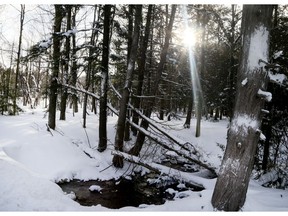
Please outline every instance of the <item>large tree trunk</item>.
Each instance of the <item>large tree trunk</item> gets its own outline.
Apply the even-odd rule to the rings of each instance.
[[[50,128],[54,130],[56,126],[56,113],[57,97],[58,81],[57,83],[59,72],[60,52],[61,43],[61,39],[59,35],[56,33],[59,33],[61,29],[61,25],[63,17],[62,5],[55,5],[55,17],[54,24],[53,45],[53,64],[51,80],[50,84],[49,105],[48,125]]]
[[[129,99],[129,95],[131,90],[133,74],[134,69],[137,56],[138,45],[140,29],[140,25],[142,17],[142,5],[138,5],[134,7],[136,8],[135,20],[134,28],[130,56],[128,62],[125,84],[120,103],[120,108],[115,139],[115,149],[121,151],[123,151],[123,143],[125,128],[126,116],[128,103]],[[115,155],[113,158],[113,165],[116,167],[123,167],[123,159],[120,157]]]
[[[98,150],[99,152],[103,152],[107,147],[107,97],[108,83],[109,53],[110,21],[111,9],[111,5],[105,5],[104,8],[104,25],[103,46],[102,56],[101,69],[101,84],[100,103],[99,124],[99,139]]]
[[[259,89],[265,91],[267,87],[268,77],[267,72],[259,61],[261,59],[268,62],[269,44],[269,32],[271,25],[273,6],[253,5],[244,5],[243,10],[242,25],[243,41],[242,55],[241,62],[238,73],[236,101],[232,120],[228,132],[227,145],[219,174],[215,187],[212,199],[212,203],[213,207],[219,210],[230,211],[237,211],[241,209],[245,202],[247,190],[251,173],[253,168],[254,158],[259,138],[259,134],[258,129],[261,124],[261,110],[264,104],[263,95]],[[267,97],[270,94],[266,93]]]

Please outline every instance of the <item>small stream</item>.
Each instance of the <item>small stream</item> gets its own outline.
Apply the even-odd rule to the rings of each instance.
[[[169,183],[161,184],[151,184],[146,180],[150,177],[148,176],[145,177],[136,175],[130,180],[123,178],[116,180],[112,179],[112,180],[103,181],[97,180],[81,181],[76,179],[69,182],[62,183],[58,183],[64,192],[69,193],[73,192],[76,196],[75,201],[84,206],[90,206],[99,204],[105,207],[112,209],[118,209],[122,207],[131,206],[138,207],[142,204],[149,204],[159,205],[164,204],[166,200],[171,200],[174,198],[174,194],[169,193],[169,190],[182,191],[188,190],[199,191],[203,190],[203,188],[195,188],[187,187],[178,188],[179,183],[171,181]],[[92,191],[88,189],[92,186],[98,190]],[[168,192],[167,191],[168,187],[169,188]]]

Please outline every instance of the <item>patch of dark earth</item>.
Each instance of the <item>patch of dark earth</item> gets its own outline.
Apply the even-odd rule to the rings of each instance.
[[[112,209],[117,209],[128,206],[139,207],[143,204],[152,205],[150,204],[159,205],[164,204],[168,200],[172,200],[176,198],[183,198],[189,196],[185,191],[191,190],[194,191],[202,191],[204,188],[194,186],[188,183],[182,183],[177,180],[164,176],[159,176],[153,173],[150,173],[143,176],[136,174],[127,178],[122,177],[116,180],[114,179],[104,181],[98,180],[81,181],[76,179],[66,182],[58,183],[64,192],[68,194],[75,193],[74,200],[84,206],[95,206],[99,204],[102,206]]]

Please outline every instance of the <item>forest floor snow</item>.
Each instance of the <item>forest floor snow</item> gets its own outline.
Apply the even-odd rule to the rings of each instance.
[[[57,129],[50,134],[47,130],[47,118],[44,109],[27,109],[18,116],[0,116],[0,211],[107,211],[112,212],[133,211],[213,211],[211,199],[216,180],[202,178],[196,173],[186,174],[186,178],[196,179],[204,184],[205,190],[198,192],[189,191],[187,197],[167,201],[162,205],[142,205],[138,207],[124,207],[118,210],[106,208],[100,205],[88,207],[82,206],[73,200],[66,194],[61,189],[55,182],[74,179],[87,180],[96,179],[105,180],[122,177],[130,167],[126,161],[123,169],[117,169],[111,166],[113,145],[117,116],[109,116],[107,125],[108,137],[108,149],[102,153],[97,152],[98,128],[98,115],[91,114],[87,116],[87,128],[83,129],[82,124],[81,111],[74,116],[71,110],[67,110],[66,121],[57,121]],[[202,152],[202,158],[215,167],[219,167],[224,153],[223,149],[226,144],[226,137],[228,121],[224,120],[214,122],[202,119],[201,137],[195,139],[195,119],[191,119],[191,129],[183,129],[185,118],[176,120],[166,121],[157,120],[158,124],[179,140],[192,143]],[[249,186],[246,201],[242,211],[288,211],[288,190],[265,188],[259,185],[257,181],[251,180]],[[85,154],[84,151],[90,155]]]

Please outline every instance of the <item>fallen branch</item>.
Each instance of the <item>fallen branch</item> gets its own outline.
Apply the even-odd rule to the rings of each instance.
[[[148,164],[142,161],[141,160],[140,158],[136,156],[130,155],[126,153],[114,150],[116,151],[111,151],[112,155],[116,155],[131,163],[142,166],[160,175],[168,176],[174,179],[179,179],[179,171],[169,167],[169,171],[165,170],[166,167],[165,166],[153,163]],[[205,188],[201,183],[194,181],[190,180],[192,179],[187,180],[186,178],[186,181],[182,175],[182,180],[190,184],[195,188],[197,188],[200,190],[206,189]]]
[[[146,130],[138,125],[134,123],[130,120],[128,118],[129,123],[139,131],[144,134],[151,139],[161,146],[166,149],[174,152],[178,155],[200,166],[210,171],[216,176],[217,176],[216,171],[215,173],[215,168],[211,167],[211,166],[204,163],[199,160],[191,158],[190,156],[186,155],[186,153],[178,151],[164,143],[164,142],[157,137],[152,135],[152,133]]]
[[[174,149],[166,144],[157,137],[150,132],[141,127],[133,122],[129,119],[126,119],[131,126],[135,128],[139,131],[143,133],[148,137],[157,143],[161,146],[166,149],[174,152],[178,155],[210,171],[216,176],[215,168],[212,167],[199,160],[195,159],[192,158],[183,152]],[[192,150],[190,149],[189,149],[183,144],[178,141],[167,133],[167,132],[160,128],[155,125],[153,121],[142,113],[137,109],[133,107],[129,102],[128,106],[132,109],[142,118],[148,122],[149,122],[149,125],[156,129],[172,141],[183,149],[189,152]],[[89,95],[93,97],[98,100],[99,100],[99,96],[93,93],[87,91],[83,89],[77,88],[66,84],[62,84],[62,86],[76,90]],[[117,115],[118,115],[118,111],[114,108],[113,108],[111,104],[107,104],[107,107],[113,112]],[[117,95],[120,96],[120,95],[115,88],[113,88]],[[193,153],[196,151],[194,146],[193,145],[189,143],[193,148],[194,152]]]

